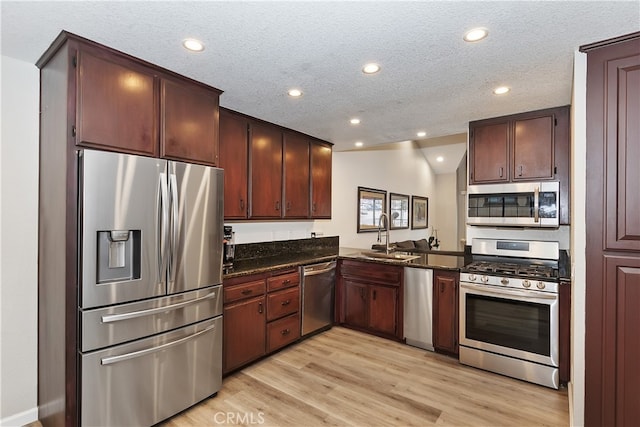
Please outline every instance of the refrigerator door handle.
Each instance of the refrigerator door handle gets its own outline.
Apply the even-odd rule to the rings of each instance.
[[[216,325],[212,325],[212,326],[193,334],[168,343],[138,351],[115,356],[107,357],[101,359],[101,365],[107,365],[117,363],[123,361],[132,359],[153,353],[164,350],[168,348],[185,342],[195,338],[214,329]]]
[[[178,202],[177,180],[174,172],[169,175],[169,187],[171,194],[171,203],[170,228],[171,238],[169,264],[169,282],[172,284],[175,280],[176,276],[177,254],[178,234],[179,209]]]
[[[160,223],[159,227],[160,241],[160,247],[158,255],[158,268],[159,266],[158,276],[161,282],[165,281],[167,265],[168,234],[169,219],[168,214],[169,204],[167,182],[167,175],[164,173],[159,173],[159,180],[160,192],[159,209]]]
[[[214,291],[213,292],[205,296],[165,306],[158,307],[150,309],[129,312],[118,314],[106,315],[101,317],[101,323],[109,323],[136,318],[142,317],[178,309],[189,305],[198,303],[204,300],[215,298],[218,292]]]

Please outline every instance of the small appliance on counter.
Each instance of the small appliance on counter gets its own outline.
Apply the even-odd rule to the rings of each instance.
[[[234,238],[235,234],[233,231],[231,226],[226,226],[226,224],[223,228],[223,273],[228,273],[233,271],[233,265],[235,249]]]

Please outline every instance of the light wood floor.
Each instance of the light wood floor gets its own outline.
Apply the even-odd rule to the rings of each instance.
[[[162,427],[239,425],[289,426],[519,426],[569,426],[567,391],[554,390],[461,365],[455,359],[336,326],[329,331],[306,340],[242,370],[224,379],[222,388],[216,397],[207,400],[165,422]]]

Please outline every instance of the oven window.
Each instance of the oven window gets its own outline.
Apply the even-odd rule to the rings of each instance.
[[[550,356],[550,306],[541,304],[470,294],[466,294],[466,338],[478,341],[529,352],[546,356]]]

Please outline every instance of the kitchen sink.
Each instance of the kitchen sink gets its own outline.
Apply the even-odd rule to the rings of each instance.
[[[362,251],[361,254],[365,257],[371,258],[382,259],[388,261],[407,262],[416,259],[420,258],[420,255],[416,255],[405,253],[393,252],[389,253],[374,251]]]

